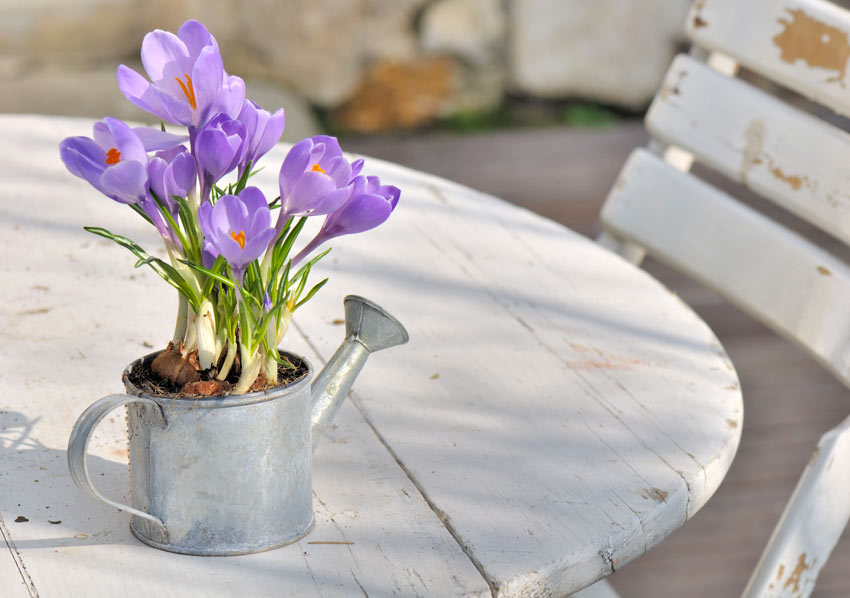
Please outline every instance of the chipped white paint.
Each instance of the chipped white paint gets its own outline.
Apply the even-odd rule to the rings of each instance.
[[[683,148],[696,155],[697,159],[850,244],[850,171],[846,166],[850,161],[850,134],[804,112],[792,107],[738,79],[727,77],[686,56],[679,56],[673,63],[647,115],[646,126],[653,136],[662,141]]]
[[[63,170],[55,149],[62,136],[87,133],[91,124],[80,120],[0,117],[2,176],[8,199],[0,207],[0,264],[11,317],[3,316],[0,334],[18,344],[0,343],[4,365],[0,418],[10,418],[0,460],[0,508],[6,520],[22,504],[31,518],[11,531],[36,587],[45,596],[184,596],[189,589],[208,596],[351,595],[384,595],[483,596],[493,590],[501,597],[567,596],[649,549],[701,508],[719,485],[737,448],[743,406],[735,372],[713,334],[693,312],[646,274],[563,227],[464,187],[371,159],[368,169],[405,191],[389,223],[365,236],[340,238],[316,275],[330,275],[330,283],[300,312],[291,348],[327,358],[340,339],[341,296],[353,292],[375,299],[406,324],[411,343],[372,358],[314,463],[318,527],[298,544],[264,554],[220,559],[183,557],[143,547],[128,535],[126,517],[76,493],[64,465],[64,446],[74,418],[95,398],[119,389],[118,373],[129,361],[169,338],[174,296],[151,273],[131,270],[132,256],[79,230],[82,224],[101,224],[155,247],[154,235],[129,211],[102,198]],[[104,421],[91,461],[102,488],[117,498],[128,491],[122,420]],[[286,149],[279,146],[255,181],[263,188],[276,188],[276,168]],[[60,385],[34,366],[59,347],[67,359],[59,365]],[[56,512],[63,524],[47,523]]]
[[[698,0],[693,3],[686,30],[694,43],[714,51],[725,53],[741,64],[775,81],[823,104],[845,115],[850,115],[850,96],[847,92],[850,76],[847,71],[850,58],[850,12],[824,0]]]
[[[653,148],[669,144],[662,159],[645,150],[636,150],[624,167],[603,208],[604,246],[637,256],[636,246],[696,278],[803,348],[844,383],[850,386],[850,342],[846,334],[850,321],[845,305],[850,294],[850,267],[808,241],[689,174],[688,154],[850,244],[850,177],[846,174],[850,153],[850,135],[732,77],[736,61],[847,116],[850,112],[846,73],[850,56],[850,12],[820,0],[695,0],[689,17],[688,32],[700,47],[675,59],[646,117]],[[850,418],[822,437],[744,593],[748,598],[807,597],[813,590],[817,576],[850,519]],[[708,65],[698,62],[708,54]]]
[[[720,73],[731,76],[736,75],[739,69],[738,62],[731,57],[720,52],[710,52],[706,58],[705,63],[714,70]]]
[[[811,594],[817,577],[850,519],[850,498],[847,493],[850,488],[850,417],[822,437],[779,522],[743,595],[748,598],[767,596],[774,598],[805,598]]]
[[[644,246],[650,254],[666,261],[716,290],[760,320],[798,343],[843,381],[850,382],[850,339],[845,332],[850,326],[850,312],[845,308],[850,294],[850,268],[842,261],[695,177],[679,172],[644,150],[638,149],[630,157],[605,205],[601,216],[605,226],[619,236]]]

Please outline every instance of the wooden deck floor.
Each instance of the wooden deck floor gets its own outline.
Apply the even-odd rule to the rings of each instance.
[[[742,441],[735,463],[717,494],[695,518],[652,551],[619,571],[610,580],[624,597],[729,597],[739,595],[820,435],[850,414],[849,391],[799,350],[706,289],[651,259],[644,267],[690,304],[712,326],[736,365],[741,380],[746,409]],[[391,160],[466,184],[547,216],[591,237],[599,233],[598,211],[629,151],[647,140],[640,123],[604,130],[525,130],[458,136],[445,134],[423,137],[345,140],[344,146],[350,150]],[[819,578],[813,597],[850,597],[850,538],[845,535]],[[801,224],[793,227],[814,238],[846,260],[850,254],[846,248]],[[737,196],[787,223],[794,220],[747,193],[734,188]],[[716,177],[705,175],[722,186],[732,188]]]

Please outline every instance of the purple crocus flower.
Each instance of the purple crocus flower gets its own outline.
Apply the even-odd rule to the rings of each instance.
[[[247,150],[246,138],[247,132],[245,125],[238,120],[230,119],[224,113],[215,117],[198,132],[195,142],[194,152],[197,163],[202,192],[202,199],[207,200],[213,184],[225,175],[235,169],[242,160]]]
[[[279,181],[282,207],[278,227],[282,226],[290,216],[308,216],[329,214],[338,208],[349,198],[351,190],[349,185],[354,177],[358,175],[363,165],[363,159],[351,163],[344,157],[336,138],[327,136],[314,136],[300,141],[292,147],[283,162],[279,176]]]
[[[285,127],[285,114],[283,108],[278,109],[273,115],[251,100],[246,99],[237,119],[245,125],[247,132],[247,137],[246,141],[247,149],[246,153],[239,165],[239,176],[241,176],[250,161],[255,166],[257,160],[267,153],[280,139]]]
[[[246,187],[238,196],[224,195],[213,205],[209,202],[202,204],[198,211],[198,221],[206,239],[205,246],[211,256],[223,255],[240,284],[246,267],[263,254],[274,233],[274,229],[271,224],[271,216],[267,201],[260,190],[255,187]]]
[[[334,237],[367,231],[385,222],[397,205],[400,195],[400,189],[391,185],[381,185],[378,176],[361,176],[354,179],[350,198],[338,209],[327,216],[321,230],[292,261],[293,265],[299,262],[321,244]]]
[[[145,146],[135,131],[122,121],[110,117],[96,123],[93,128],[93,139],[81,136],[67,138],[60,143],[60,155],[63,162],[71,173],[87,181],[106,196],[120,203],[129,204],[137,203],[146,197],[148,187],[147,158]]]
[[[232,118],[236,117],[243,104],[245,93],[244,82],[238,77],[230,76],[224,71],[222,60],[216,40],[202,24],[194,20],[189,20],[182,25],[176,34],[156,29],[144,36],[141,52],[142,63],[150,81],[134,70],[124,65],[118,66],[117,77],[120,90],[132,103],[169,123],[186,125],[193,129],[199,128],[217,113],[223,113]]]
[[[182,145],[167,150],[158,152],[148,161],[148,173],[151,190],[156,196],[167,208],[172,215],[177,215],[177,205],[172,196],[186,197],[194,186],[196,177],[195,161],[191,154]]]

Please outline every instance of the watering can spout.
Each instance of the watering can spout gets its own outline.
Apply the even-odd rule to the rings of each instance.
[[[312,384],[311,432],[313,451],[317,447],[324,429],[331,421],[365,363],[370,353],[405,343],[409,340],[408,332],[398,321],[373,302],[359,296],[349,295],[344,300],[346,335],[345,339]]]

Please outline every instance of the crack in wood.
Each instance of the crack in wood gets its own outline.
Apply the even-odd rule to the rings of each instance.
[[[22,557],[11,537],[1,513],[0,514],[0,532],[9,551],[15,563],[23,582],[32,598],[39,598],[39,594],[34,585],[33,581],[25,567]]]
[[[441,522],[448,532],[482,577],[489,588],[493,598],[498,597],[498,584],[488,575],[483,565],[472,553],[471,549],[463,540],[446,513],[439,509],[427,493],[422,485],[400,458],[374,424],[367,414],[355,392],[351,390],[348,399],[357,411],[372,432],[401,470],[417,490],[424,501]],[[298,324],[293,321],[292,326],[302,337],[310,348],[320,359],[324,365],[326,361],[319,349],[312,340]]]

